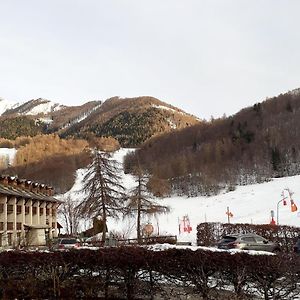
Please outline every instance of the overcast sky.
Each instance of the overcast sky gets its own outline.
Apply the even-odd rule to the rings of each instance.
[[[41,97],[68,105],[78,105],[90,100],[103,100],[113,96],[128,97],[146,95],[153,96],[178,107],[201,118],[219,117],[224,113],[230,115],[245,107],[280,93],[300,87],[300,0],[154,0],[148,1],[134,0],[0,0],[0,97],[14,101],[23,101]]]

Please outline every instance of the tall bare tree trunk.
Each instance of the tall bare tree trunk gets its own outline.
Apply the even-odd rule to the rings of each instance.
[[[106,227],[107,219],[106,212],[105,195],[103,191],[102,192],[102,198],[103,196],[102,205],[102,218],[103,222],[102,235],[102,239],[103,245],[104,245],[106,238],[106,233],[107,225]]]

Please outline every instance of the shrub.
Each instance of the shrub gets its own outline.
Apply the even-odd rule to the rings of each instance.
[[[139,247],[119,247],[117,248],[102,248],[98,250],[85,249],[61,252],[32,252],[12,251],[0,253],[0,297],[4,299],[49,299],[64,298],[137,299],[173,298],[177,299],[183,294],[193,294],[201,299],[243,299],[260,296],[266,299],[294,299],[299,290],[297,286],[299,270],[299,257],[289,256],[274,256],[239,254],[232,255],[226,252],[205,251],[200,249],[193,251],[186,249],[171,249],[164,251],[152,251]]]
[[[198,224],[197,229],[197,244],[205,246],[211,246],[215,245],[220,238],[225,234],[240,233],[255,233],[262,236],[271,241],[278,242],[281,246],[282,251],[287,252],[292,252],[295,241],[300,234],[300,228],[296,227],[283,225],[277,226],[272,225],[268,224],[257,225],[253,224],[236,224],[209,223],[206,222]]]

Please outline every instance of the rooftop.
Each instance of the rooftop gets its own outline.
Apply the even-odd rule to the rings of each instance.
[[[61,201],[53,197],[54,191],[53,187],[43,184],[24,179],[20,179],[16,176],[0,175],[0,194],[8,195],[25,198],[44,201],[57,202]]]

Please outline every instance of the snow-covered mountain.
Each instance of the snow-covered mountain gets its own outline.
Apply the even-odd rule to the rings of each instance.
[[[150,221],[155,229],[156,233],[164,234],[177,235],[180,240],[187,240],[196,243],[196,225],[202,222],[218,222],[227,223],[227,217],[226,212],[228,206],[233,215],[231,219],[231,223],[242,223],[265,224],[270,223],[271,217],[271,212],[273,209],[275,216],[275,220],[277,220],[277,206],[279,224],[299,226],[300,222],[300,212],[292,212],[289,197],[287,190],[288,189],[294,193],[292,197],[300,211],[300,175],[291,177],[277,178],[269,182],[244,186],[238,186],[235,191],[221,193],[217,196],[205,197],[201,196],[197,197],[180,197],[176,196],[160,199],[156,199],[163,205],[167,205],[171,208],[171,212],[165,215],[161,215],[157,218],[145,219],[144,222]],[[135,237],[134,219],[130,220],[116,221],[111,219],[107,222],[109,230],[115,230],[122,233],[127,231],[131,228],[130,236]],[[75,184],[69,192],[58,197],[63,198],[69,196],[76,202],[83,197],[79,192],[82,186],[82,179],[86,171],[84,168],[77,171],[77,176]],[[180,236],[178,230],[179,227],[178,220],[183,218],[187,214],[193,231]],[[132,175],[122,173],[123,183],[128,190],[136,184]],[[132,149],[122,149],[114,153],[114,159],[122,162],[125,154]],[[283,202],[278,203],[282,198],[282,193],[287,199],[287,205],[283,206]]]
[[[10,101],[0,98],[0,117],[5,111],[9,110],[14,109],[14,108],[19,106],[21,104],[19,103]]]
[[[28,101],[24,103],[13,103],[2,99],[3,103],[1,107],[1,101],[0,104],[0,115],[10,115],[14,114],[19,115],[36,115],[43,114],[45,115],[59,110],[65,107],[65,106],[45,99],[39,98],[40,99],[36,99]]]
[[[27,120],[36,120],[36,124],[45,123],[45,127],[34,130],[45,134],[50,133],[58,133],[64,137],[75,137],[84,138],[92,133],[96,136],[109,136],[117,139],[123,147],[135,147],[141,144],[148,139],[153,136],[171,131],[175,129],[182,129],[199,123],[201,121],[194,116],[190,115],[179,109],[150,96],[144,96],[133,98],[124,98],[114,97],[104,101],[100,100],[93,100],[77,106],[65,106],[42,98],[31,100],[21,104],[14,104],[3,100],[0,106],[0,121],[8,118],[11,120],[6,122],[5,126],[10,127],[14,127],[16,118],[20,129]],[[7,130],[6,137],[12,137],[11,130]],[[14,132],[18,135],[20,130],[13,129]]]

